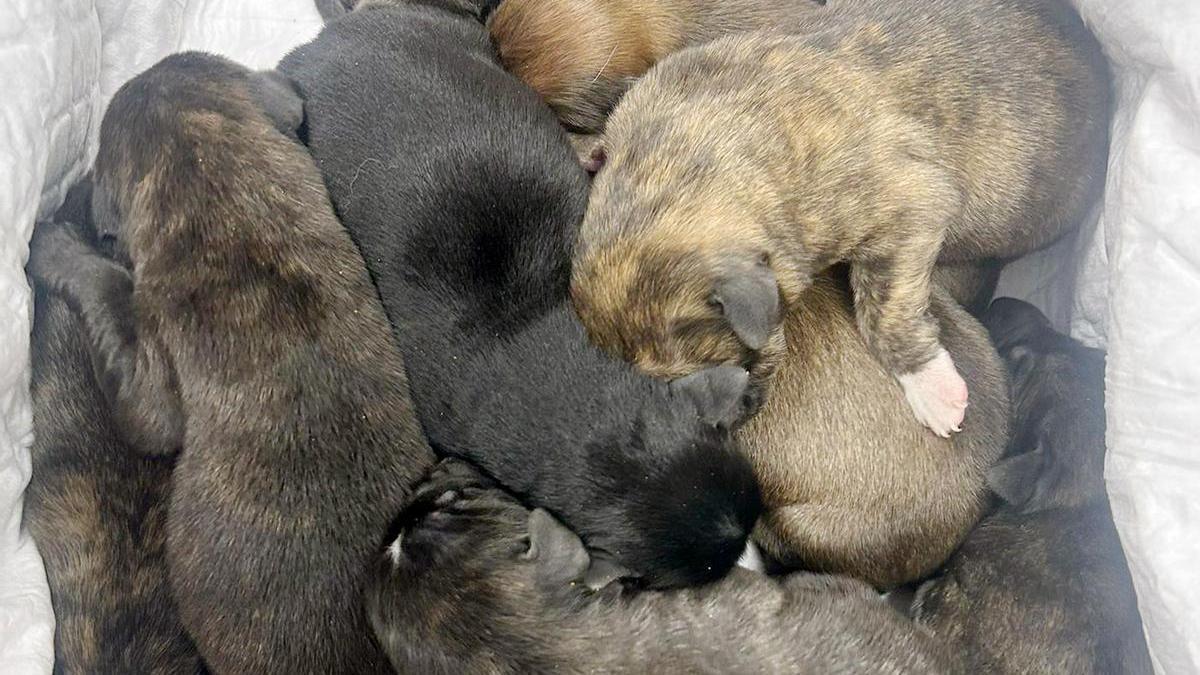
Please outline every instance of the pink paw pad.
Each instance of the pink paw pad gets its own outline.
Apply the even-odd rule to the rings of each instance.
[[[916,418],[936,434],[947,439],[951,433],[960,431],[968,401],[968,389],[948,352],[942,349],[933,359],[914,372],[897,377]]]

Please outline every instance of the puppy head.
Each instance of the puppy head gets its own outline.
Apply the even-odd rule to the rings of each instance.
[[[580,529],[590,546],[619,564],[643,586],[661,588],[695,585],[721,577],[737,562],[762,509],[760,490],[751,466],[731,442],[730,427],[738,423],[746,408],[747,372],[733,366],[710,368],[666,385],[656,381],[655,395],[645,407],[627,438],[588,449],[587,476],[597,487],[586,507],[592,512]]]
[[[499,662],[493,659],[520,659],[526,664],[550,658],[544,637],[555,632],[555,624],[585,591],[581,583],[591,559],[579,538],[544,510],[528,510],[465,463],[446,459],[435,468],[390,530],[367,587],[366,603],[372,626],[398,672],[491,672]]]
[[[1104,377],[1104,353],[1084,346],[1054,330],[1046,317],[1032,305],[1008,297],[995,300],[982,318],[1008,370],[1015,425],[1008,454],[988,472],[988,485],[1013,508],[1026,512],[1085,503],[1104,494],[1103,467],[1105,446]]]
[[[224,186],[211,184],[214,176],[237,173],[227,167],[239,158],[254,154],[257,161],[270,161],[281,142],[290,147],[278,134],[294,139],[303,119],[303,103],[290,81],[276,73],[256,73],[219,56],[197,52],[173,54],[123,85],[111,101],[102,122],[91,207],[100,244],[114,252],[114,256],[130,264],[138,238],[156,236],[152,230],[177,223],[182,215],[203,209],[192,196],[199,194],[221,194]]]
[[[601,348],[652,375],[669,378],[683,377],[709,365],[729,364],[749,369],[758,377],[760,364],[772,362],[785,348],[781,322],[783,303],[770,257],[763,248],[737,246],[717,241],[695,242],[634,236],[592,250],[575,262],[570,291],[574,306],[592,341]]]

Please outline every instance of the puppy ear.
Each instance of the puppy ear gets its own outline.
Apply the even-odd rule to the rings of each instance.
[[[774,273],[768,265],[757,264],[737,275],[715,283],[709,299],[710,304],[719,309],[733,331],[747,348],[756,351],[764,348],[781,319],[779,289]]]
[[[749,376],[747,371],[737,366],[724,365],[707,368],[687,376],[671,381],[669,387],[672,396],[682,397],[694,404],[700,418],[707,424],[718,427],[727,428],[738,422],[745,412],[744,399],[747,388]]]
[[[1016,507],[1033,506],[1033,501],[1036,495],[1045,494],[1046,482],[1052,478],[1048,474],[1048,454],[1044,445],[1045,441],[1040,440],[1037,446],[1027,452],[1003,459],[995,464],[986,474],[986,481],[989,488],[1010,505]]]
[[[251,74],[251,94],[279,132],[294,138],[304,121],[303,101],[292,80],[275,70],[257,71]]]
[[[538,582],[548,587],[565,586],[582,578],[588,569],[590,561],[588,553],[580,538],[545,510],[538,508],[531,512],[528,519],[529,549],[524,555],[528,559],[536,561],[538,572]]]
[[[621,578],[631,578],[636,575],[606,554],[597,554],[593,558],[584,578],[584,583],[591,591],[598,591]]]
[[[982,322],[999,350],[1034,338],[1052,329],[1049,320],[1038,308],[1029,303],[1008,297],[994,299],[983,316]]]
[[[598,135],[567,132],[570,143],[578,158],[580,163],[589,175],[595,175],[604,165],[607,159],[606,151],[602,140]]]

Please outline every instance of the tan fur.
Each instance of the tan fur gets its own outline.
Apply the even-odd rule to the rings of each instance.
[[[909,413],[900,387],[873,359],[857,336],[846,280],[821,275],[786,320],[787,355],[774,376],[765,406],[738,434],[757,471],[767,509],[755,536],[766,551],[788,565],[856,576],[884,588],[923,577],[944,561],[980,516],[985,500],[984,473],[1003,449],[1007,438],[1008,403],[1003,368],[982,327],[942,292],[935,293],[932,310],[939,320],[946,345],[975,392],[963,432],[948,440],[929,434]]]
[[[604,119],[631,83],[667,55],[691,44],[698,44],[724,34],[767,27],[787,15],[821,10],[813,0],[729,0],[717,3],[711,0],[505,0],[490,17],[489,26],[504,66],[536,90],[570,129],[595,132],[602,128]]]
[[[796,35],[750,33],[721,39],[674,54],[653,68],[623,99],[605,129],[606,167],[598,173],[576,254],[572,295],[594,341],[651,372],[677,376],[707,362],[744,362],[743,349],[698,349],[687,343],[730,344],[730,330],[707,300],[716,281],[743,273],[755,258],[768,257],[785,303],[793,305],[812,275],[838,261],[851,261],[859,326],[877,358],[895,375],[913,372],[938,353],[937,324],[925,313],[934,263],[1011,257],[1052,241],[1082,218],[1103,176],[1107,112],[1106,72],[1094,41],[1064,7],[1034,0],[904,1],[881,6],[845,1],[816,20],[796,20]],[[679,337],[676,323],[702,316],[720,338]]]

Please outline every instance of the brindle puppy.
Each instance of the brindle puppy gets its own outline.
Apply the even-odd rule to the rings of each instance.
[[[689,45],[701,44],[721,36],[815,18],[821,13],[820,5],[812,0],[728,0],[716,3],[710,0],[505,0],[495,11],[488,24],[504,67],[530,85],[555,111],[564,125],[577,132],[595,133],[603,129],[605,118],[632,83],[662,58]]]
[[[679,376],[711,363],[752,364],[762,353],[782,350],[783,321],[817,273],[840,260],[850,262],[859,330],[877,360],[900,382],[916,417],[943,437],[961,428],[968,390],[927,309],[934,263],[1009,258],[1051,242],[1080,221],[1100,190],[1105,164],[1108,111],[1107,71],[1097,44],[1076,15],[1056,0],[901,0],[888,3],[847,3],[823,30],[790,35],[750,32],[686,49],[661,61],[625,95],[604,129],[605,166],[597,175],[575,255],[572,294],[594,342],[658,375]]]
[[[874,359],[856,332],[852,299],[844,268],[839,275],[819,275],[783,322],[788,350],[773,378],[764,408],[738,432],[738,439],[750,456],[760,481],[767,510],[756,531],[755,540],[783,566],[847,574],[887,588],[925,577],[945,561],[983,513],[987,498],[985,474],[1007,443],[1009,408],[1003,367],[982,326],[935,286],[930,311],[938,320],[943,341],[975,391],[966,429],[947,440],[928,433],[908,412],[901,388]]]
[[[1011,454],[990,472],[989,482],[1004,501],[996,513],[983,521],[949,562],[944,576],[926,583],[918,592],[913,608],[916,618],[957,649],[970,655],[975,672],[1032,673],[1153,673],[1127,564],[1112,520],[1103,480],[1104,434],[1104,355],[1053,331],[1044,316],[1030,305],[1009,299],[996,300],[985,319],[1011,373],[1017,430]]]
[[[707,586],[667,591],[632,591],[615,583],[592,595],[579,582],[589,570],[589,556],[578,537],[543,510],[531,511],[482,481],[467,465],[449,462],[438,467],[410,509],[400,515],[376,566],[376,576],[367,594],[370,617],[398,672],[438,674],[507,673],[872,673],[955,672],[952,655],[879,598],[867,585],[849,579],[800,573],[778,580],[740,569]]]
[[[180,446],[168,521],[168,562],[180,612],[205,661],[217,672],[387,672],[387,659],[372,638],[361,607],[361,584],[377,538],[434,459],[413,415],[401,358],[359,253],[333,214],[322,180],[305,148],[284,134],[302,122],[300,99],[281,78],[249,72],[217,56],[189,52],[169,57],[122,87],[111,103],[102,124],[93,205],[100,231],[112,239],[131,271],[102,257],[66,229],[44,229],[35,243],[30,271],[80,310],[102,386],[117,415],[146,451]]]
[[[55,616],[55,673],[202,673],[200,657],[181,624],[168,581],[166,558],[166,522],[172,460],[146,456],[125,444],[112,423],[103,394],[93,372],[91,356],[79,318],[60,297],[41,285],[35,285],[35,307],[32,340],[32,384],[34,439],[31,451],[33,472],[25,494],[24,521],[44,560]],[[72,189],[54,220],[78,222],[80,236],[92,238],[89,221],[91,185],[87,179]]]

